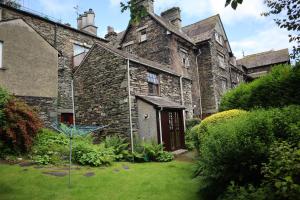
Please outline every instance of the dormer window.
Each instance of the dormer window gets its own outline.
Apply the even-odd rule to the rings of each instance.
[[[180,54],[182,65],[187,68],[191,67],[190,66],[189,56],[187,51],[186,50],[181,48],[180,50]]]
[[[141,30],[139,33],[140,33],[139,36],[140,34],[140,38],[139,42],[145,42],[147,39],[147,33],[146,29]]]
[[[217,32],[215,32],[215,38],[218,43],[223,46],[223,39],[222,35],[221,35]]]
[[[74,44],[73,47],[73,52],[74,56],[76,56],[83,53],[87,53],[88,52],[90,48],[86,47],[82,45]]]

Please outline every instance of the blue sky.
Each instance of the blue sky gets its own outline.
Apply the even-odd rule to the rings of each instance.
[[[265,18],[259,15],[266,9],[263,4],[263,0],[245,0],[243,5],[235,11],[230,8],[224,8],[225,0],[155,0],[155,12],[158,14],[167,9],[174,6],[179,6],[182,11],[182,22],[184,26],[198,21],[219,13],[221,17],[232,48],[236,57],[241,58],[243,50],[245,55],[273,49],[276,50],[283,48],[291,48],[292,44],[288,43],[288,34],[285,30],[281,29],[273,22],[272,17]],[[53,17],[62,20],[63,23],[69,23],[76,28],[76,12],[74,8],[77,4],[79,7],[79,12],[82,13],[92,7],[96,14],[96,24],[98,27],[98,35],[104,37],[108,25],[113,26],[117,32],[126,29],[129,18],[129,13],[120,13],[120,0],[20,0],[20,3],[26,7]]]

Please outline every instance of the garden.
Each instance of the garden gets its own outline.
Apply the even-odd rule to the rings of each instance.
[[[205,119],[199,124],[188,130],[186,138],[191,146],[196,147],[199,153],[198,166],[194,176],[199,178],[200,196],[204,199],[236,199],[241,200],[248,199],[265,200],[269,199],[276,200],[291,199],[289,200],[299,199],[300,195],[300,88],[300,66],[292,67],[289,65],[282,65],[273,68],[269,74],[250,83],[245,83],[225,94],[222,99],[220,108],[222,112],[220,112]]]
[[[152,143],[139,142],[134,146],[135,151],[131,153],[127,139],[116,136],[105,137],[100,143],[95,143],[91,135],[77,134],[72,139],[73,143],[71,175],[72,185],[68,186],[69,139],[68,135],[44,128],[36,113],[23,102],[11,96],[5,90],[0,90],[0,119],[1,124],[0,133],[0,171],[1,175],[0,184],[0,198],[5,199],[164,199],[213,199],[228,200],[235,199],[239,200],[250,199],[265,200],[269,199],[280,200],[286,199],[290,200],[299,199],[300,193],[300,89],[300,66],[281,65],[274,68],[269,74],[250,83],[244,83],[224,95],[221,102],[219,113],[209,116],[203,120],[195,119],[187,121],[186,146],[188,150],[197,152],[196,162],[177,159],[169,152],[164,151],[163,146]]]

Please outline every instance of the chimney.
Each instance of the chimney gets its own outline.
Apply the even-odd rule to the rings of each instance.
[[[162,17],[168,21],[179,29],[181,29],[181,11],[179,7],[174,7],[172,8],[167,10],[161,13],[161,17]]]
[[[83,13],[85,14],[79,16],[77,20],[77,25],[78,29],[89,33],[93,35],[97,35],[97,28],[99,28],[95,26],[95,14],[93,10],[92,9],[88,9],[90,10]]]
[[[112,44],[115,44],[117,40],[117,33],[115,32],[113,27],[109,26],[107,28],[107,34],[105,35],[105,39],[110,40],[108,41]]]
[[[154,13],[154,0],[134,0],[134,1],[137,5],[138,6],[144,6],[149,13]]]

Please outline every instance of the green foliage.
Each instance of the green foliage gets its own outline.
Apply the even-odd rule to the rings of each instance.
[[[75,161],[82,165],[88,165],[98,167],[96,166],[105,165],[109,165],[113,162],[115,158],[114,151],[112,148],[105,148],[103,144],[97,145],[87,144],[89,143],[83,142],[79,142],[73,147],[74,161]]]
[[[118,136],[109,136],[105,138],[104,143],[106,148],[112,148],[115,155],[116,160],[120,160],[127,159],[129,157],[129,153],[128,149],[129,147],[129,143],[126,141],[127,140]]]
[[[133,155],[134,161],[139,162],[148,162],[152,161],[163,162],[168,162],[173,160],[175,158],[174,157],[171,153],[163,151],[163,146],[162,144],[158,144],[155,142],[140,142],[135,145]]]
[[[197,118],[194,118],[186,120],[186,129],[188,129],[188,130],[199,124],[200,124],[201,120],[202,119]]]
[[[258,110],[250,112],[246,115],[238,116],[228,120],[206,127],[206,134],[202,137],[202,141],[200,145],[200,150],[199,167],[197,173],[201,180],[202,185],[201,188],[202,195],[206,198],[211,199],[217,198],[218,195],[223,194],[233,181],[237,186],[246,186],[251,184],[255,187],[261,183],[264,179],[262,172],[263,164],[267,162],[271,153],[271,146],[278,140],[284,140],[295,146],[299,140],[299,128],[294,128],[299,125],[300,117],[300,106],[290,106],[282,109]]]
[[[280,65],[273,68],[271,72],[267,75],[247,84],[246,83],[242,84],[236,88],[226,93],[221,100],[220,111],[233,109],[235,108],[248,110],[259,107],[265,108],[274,107],[281,107],[293,104],[300,104],[300,92],[299,88],[300,82],[300,66],[294,68],[289,65]]]
[[[230,119],[242,116],[246,114],[247,114],[247,112],[243,110],[234,109],[232,110],[225,111],[223,112],[217,113],[206,118],[198,125],[192,128],[188,134],[190,135],[189,137],[194,141],[194,145],[199,151],[199,146],[201,142],[203,136],[207,134],[208,128],[209,126],[213,126],[226,121]]]
[[[42,129],[37,135],[31,152],[31,156],[36,163],[41,164],[56,164],[63,163],[64,159],[68,157],[69,151],[68,146],[69,142],[67,137],[63,134],[58,133],[50,130],[48,129]]]
[[[138,4],[138,1],[140,0],[131,0],[125,3],[121,2],[120,3],[121,7],[121,11],[122,13],[129,9],[131,18],[130,22],[133,24],[136,24],[140,22],[143,17],[147,16],[147,11],[145,7]]]

